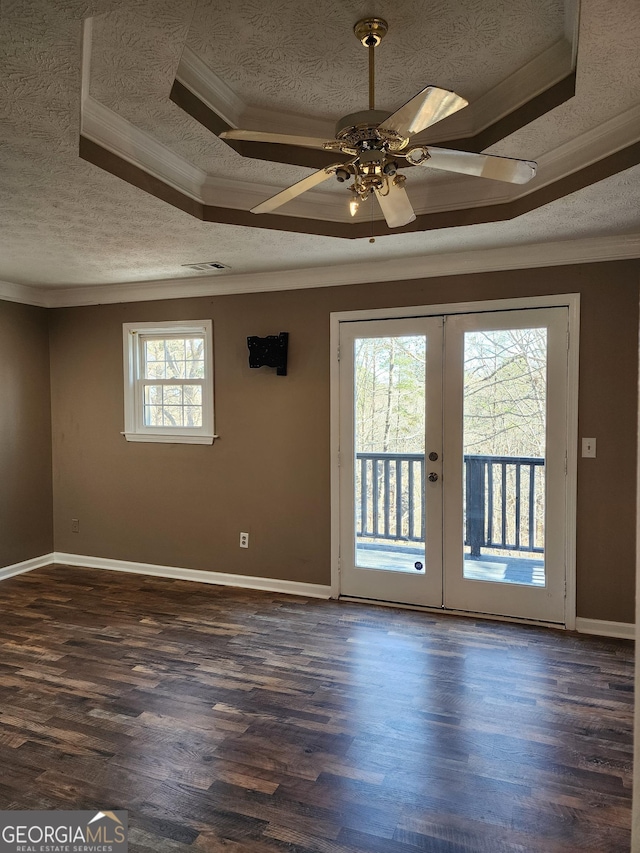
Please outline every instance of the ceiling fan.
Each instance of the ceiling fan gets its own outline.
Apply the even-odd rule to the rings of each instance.
[[[409,164],[519,184],[526,183],[536,175],[536,162],[422,145],[411,147],[411,137],[467,106],[468,102],[454,92],[433,86],[426,87],[392,114],[375,109],[375,65],[374,52],[388,31],[388,23],[383,19],[374,17],[361,20],[353,26],[355,35],[369,51],[369,109],[344,116],[337,122],[335,139],[327,141],[320,138],[238,129],[231,129],[220,134],[220,138],[286,144],[335,151],[348,155],[351,159],[321,169],[256,206],[250,211],[257,214],[269,212],[334,176],[342,183],[352,178],[350,208],[351,215],[355,216],[360,203],[375,193],[389,228],[401,227],[414,220],[416,216],[405,189],[406,176],[398,173],[398,160],[403,159]]]

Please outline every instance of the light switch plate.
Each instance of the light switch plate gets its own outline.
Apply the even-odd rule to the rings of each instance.
[[[596,438],[582,438],[582,458],[596,458]]]

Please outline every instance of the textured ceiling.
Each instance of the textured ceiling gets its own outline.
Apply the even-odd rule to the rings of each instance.
[[[508,222],[378,238],[375,243],[203,223],[79,159],[78,144],[81,87],[82,19],[95,14],[90,95],[200,168],[229,180],[254,181],[280,188],[310,173],[307,169],[248,160],[239,156],[169,101],[168,96],[185,43],[246,102],[265,109],[305,112],[322,121],[360,107],[365,92],[366,55],[349,31],[355,19],[373,10],[365,3],[316,0],[223,3],[158,0],[83,2],[79,0],[2,0],[0,8],[0,281],[49,286],[112,283],[192,276],[181,264],[210,260],[223,260],[237,273],[356,262],[370,259],[433,255],[482,248],[640,232],[640,167],[634,168]],[[549,0],[460,0],[456,3],[435,0],[426,15],[420,2],[376,3],[375,13],[387,12],[392,27],[378,61],[380,106],[393,108],[427,83],[437,83],[473,97],[497,83],[510,65],[533,58],[562,34],[563,5]],[[536,158],[591,131],[640,103],[640,4],[635,0],[588,0],[582,7],[576,96],[492,148],[495,153]],[[426,191],[442,179],[424,180]]]
[[[370,8],[358,0],[303,0],[248,1],[229,3],[195,0],[178,4],[170,0],[155,0],[124,6],[93,21],[90,95],[212,176],[284,187],[310,174],[311,170],[243,159],[185,114],[168,97],[183,46],[190,48],[247,106],[291,115],[325,121],[331,135],[337,118],[367,107],[368,88],[367,53],[352,34],[353,23]],[[415,0],[376,3],[375,13],[388,16],[391,30],[376,54],[376,105],[391,112],[428,84],[451,88],[472,102],[563,38],[565,12],[560,0],[439,0],[428,7]],[[417,170],[412,180],[414,185],[438,179],[427,170]],[[319,192],[334,193],[340,189],[330,181]],[[526,160],[542,152],[522,151]]]
[[[314,117],[335,120],[341,116],[367,107],[367,53],[353,36],[353,23],[371,11],[371,4],[350,0],[306,3],[303,15],[300,0],[277,0],[267,3],[256,0],[240,0],[225,5],[198,1],[186,44],[246,102],[268,109],[298,112],[303,108]],[[393,110],[426,85],[435,83],[454,90],[468,99],[476,98],[547,48],[563,36],[564,6],[557,0],[509,0],[435,0],[427,5],[419,0],[375,3],[375,13],[390,20],[390,30],[376,54],[379,108]]]

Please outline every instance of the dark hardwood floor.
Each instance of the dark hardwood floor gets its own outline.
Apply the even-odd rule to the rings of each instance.
[[[528,627],[343,603],[319,601],[102,571],[58,567],[38,570],[0,584],[0,807],[6,809],[128,809],[131,851],[297,853],[540,853],[629,850],[632,746],[632,644]]]

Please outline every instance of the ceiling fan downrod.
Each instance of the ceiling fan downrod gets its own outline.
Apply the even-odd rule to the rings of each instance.
[[[375,110],[375,49],[380,43],[388,31],[388,24],[383,18],[367,18],[359,21],[354,25],[354,32],[359,41],[368,48],[369,66],[369,110]]]

